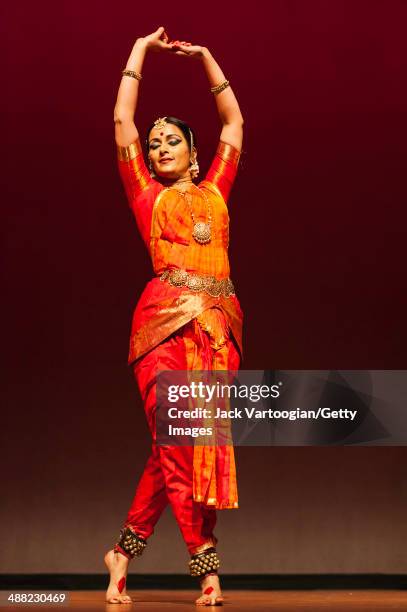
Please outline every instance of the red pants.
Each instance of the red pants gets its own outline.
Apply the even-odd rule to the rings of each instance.
[[[153,438],[152,451],[136,490],[124,527],[129,526],[132,530],[145,539],[152,535],[156,523],[169,502],[190,554],[204,544],[213,544],[217,541],[213,533],[216,522],[216,510],[201,503],[194,501],[192,487],[193,461],[194,448],[190,446],[160,446],[155,444],[156,388],[156,377],[159,370],[215,369],[238,370],[240,361],[240,355],[231,336],[224,345],[219,348],[212,341],[211,336],[199,326],[195,318],[134,363],[133,370],[143,401],[148,424]]]

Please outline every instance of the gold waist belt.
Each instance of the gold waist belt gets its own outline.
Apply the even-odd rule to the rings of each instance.
[[[235,294],[234,286],[230,278],[221,279],[219,280],[212,276],[200,275],[189,273],[185,270],[177,269],[167,269],[159,276],[161,281],[167,280],[172,286],[185,286],[194,291],[205,291],[213,297],[217,297],[221,295],[228,297]]]

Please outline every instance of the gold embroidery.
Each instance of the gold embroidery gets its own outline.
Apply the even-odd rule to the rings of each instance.
[[[241,152],[231,145],[221,140],[218,145],[217,152],[222,159],[227,162],[231,162],[237,165],[240,158]]]
[[[136,141],[125,147],[117,145],[117,153],[119,161],[124,161],[128,162],[135,158],[137,155],[142,154],[142,149],[139,137]]]
[[[217,351],[227,342],[229,335],[228,325],[225,316],[219,308],[213,307],[215,308],[208,309],[201,313],[196,317],[199,324],[203,330],[207,332],[210,337],[210,343],[213,349]]]
[[[185,290],[181,290],[179,295],[161,301],[159,311],[139,329],[134,331],[131,336],[128,360],[129,364],[157,345],[167,337],[204,311],[214,307],[220,308],[223,312],[241,353],[243,356],[242,337],[242,313],[232,298],[215,298],[204,292],[195,293]],[[147,305],[152,308],[152,302]]]

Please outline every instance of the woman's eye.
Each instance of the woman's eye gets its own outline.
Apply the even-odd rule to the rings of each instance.
[[[175,146],[179,144],[182,141],[178,139],[173,139],[169,141],[169,143],[171,146]],[[156,149],[160,147],[160,144],[158,143],[153,143],[151,144],[150,145],[150,149]]]

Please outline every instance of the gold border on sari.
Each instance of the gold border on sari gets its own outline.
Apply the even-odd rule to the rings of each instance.
[[[180,295],[160,302],[160,310],[139,329],[131,335],[128,359],[129,365],[148,351],[155,347],[162,341],[205,310],[216,305],[224,311],[242,356],[243,356],[242,339],[242,319],[237,310],[235,303],[229,298],[215,298],[204,292],[196,292],[182,291]]]

